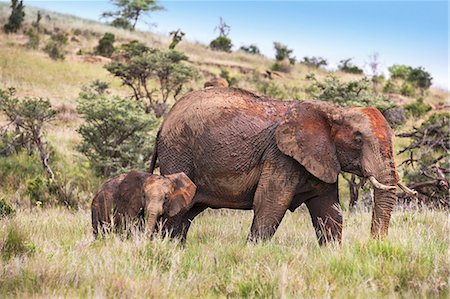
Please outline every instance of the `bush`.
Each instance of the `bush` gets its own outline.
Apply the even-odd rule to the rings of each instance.
[[[303,57],[303,61],[301,63],[307,66],[315,68],[320,68],[321,66],[325,66],[328,64],[327,60],[321,57],[305,57],[307,56]]]
[[[114,48],[115,37],[113,33],[106,32],[103,37],[99,40],[99,44],[97,46],[95,50],[95,54],[106,57],[111,57],[115,49]]]
[[[324,79],[324,81],[318,81],[313,75],[308,77],[308,79],[314,82],[305,90],[315,99],[332,102],[341,106],[373,106],[382,111],[395,107],[395,104],[387,98],[373,93],[371,86],[371,82],[366,78],[356,81],[342,82],[334,76],[329,76]]]
[[[15,213],[15,210],[13,209],[9,203],[7,203],[5,199],[1,197],[0,198],[0,220],[5,217],[16,214]]]
[[[47,43],[44,49],[44,53],[45,51],[49,56],[51,58],[55,60],[64,60],[65,58],[65,45],[66,47],[68,41],[68,37],[66,33],[61,32],[59,33],[52,34],[52,35],[50,39]]]
[[[3,259],[8,260],[15,256],[21,256],[31,254],[36,251],[36,246],[28,240],[28,236],[20,230],[18,226],[14,223],[8,226],[6,236],[3,240],[1,240],[0,248]]]
[[[401,95],[408,96],[413,96],[415,91],[414,86],[407,82],[404,82],[401,87],[400,91]]]
[[[404,133],[398,135],[399,137],[410,138],[410,143],[399,153],[407,153],[408,158],[401,164],[404,171],[404,177],[409,184],[409,186],[418,192],[418,202],[436,207],[444,207],[448,209],[450,206],[449,186],[450,182],[450,174],[448,170],[450,166],[450,162],[448,158],[450,154],[450,137],[449,133],[450,113],[434,113],[419,128],[414,128],[412,132]],[[404,196],[399,197],[404,199]]]
[[[387,80],[383,88],[383,92],[386,93],[398,93],[398,91],[399,91],[397,86],[393,80]]]
[[[242,51],[249,54],[256,55],[260,55],[260,51],[258,47],[256,45],[252,44],[253,45],[245,46],[241,46],[240,49]]]
[[[126,170],[135,169],[145,169],[144,164],[151,157],[154,138],[153,131],[156,127],[158,123],[151,114],[146,114],[138,102],[133,101],[115,96],[100,95],[89,91],[83,91],[80,95],[78,102],[77,111],[85,121],[78,130],[82,138],[82,142],[78,148],[80,152],[86,156],[97,173],[106,176],[110,176]]]
[[[26,35],[27,35],[29,39],[27,43],[27,47],[31,49],[38,49],[40,40],[39,32],[35,27],[31,27],[26,31]]]
[[[292,66],[290,62],[287,60],[283,60],[285,61],[278,61],[274,63],[271,67],[272,70],[275,71],[281,72],[288,73],[292,70]]]
[[[278,42],[274,42],[274,48],[276,53],[275,54],[275,58],[277,62],[284,61],[288,60],[290,64],[295,64],[296,58],[292,56],[293,50],[288,48],[287,46]]]
[[[231,41],[231,39],[226,36],[220,36],[210,42],[210,45],[209,45],[211,49],[216,51],[231,52],[233,45]]]
[[[221,69],[220,77],[224,79],[228,82],[228,86],[233,86],[238,82],[238,78],[230,75],[229,71],[226,69]]]
[[[406,110],[408,115],[411,116],[417,117],[421,117],[431,110],[432,108],[431,106],[425,103],[423,98],[419,98],[413,103],[409,104],[405,106],[405,110]]]
[[[415,87],[420,88],[422,92],[430,87],[432,83],[432,78],[430,73],[426,71],[423,67],[413,68],[409,66],[401,65],[393,65],[387,69],[390,71],[391,78],[396,79],[401,79],[411,84]],[[409,93],[409,89],[407,92],[405,89],[405,93]]]
[[[338,64],[338,69],[343,72],[347,73],[358,74],[363,74],[363,70],[360,68],[356,66],[351,63],[352,58],[348,58],[348,59],[341,60],[339,66]]]
[[[11,14],[8,19],[8,22],[4,25],[3,29],[5,33],[16,33],[21,27],[25,17],[24,7],[25,9],[25,7],[22,0],[11,0]]]

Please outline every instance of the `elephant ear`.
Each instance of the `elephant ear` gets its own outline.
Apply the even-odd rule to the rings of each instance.
[[[196,191],[196,186],[184,172],[178,173],[164,176],[167,178],[174,184],[174,189],[173,193],[169,195],[169,200],[167,212],[169,217],[173,217],[191,205],[193,199]]]
[[[335,145],[331,133],[331,127],[324,115],[319,109],[307,104],[293,108],[288,114],[285,119],[277,128],[275,134],[276,142],[279,149],[285,154],[293,158],[306,168],[306,170],[319,179],[327,183],[336,183],[340,169],[340,165],[337,158]]]

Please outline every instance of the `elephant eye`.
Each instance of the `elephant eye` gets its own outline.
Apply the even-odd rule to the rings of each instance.
[[[362,141],[362,136],[358,134],[359,135],[356,135],[354,139],[354,143],[357,145],[362,145],[363,139]]]

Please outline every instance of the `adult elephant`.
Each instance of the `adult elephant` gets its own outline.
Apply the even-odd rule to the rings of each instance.
[[[211,88],[189,93],[177,102],[168,114],[158,134],[155,154],[151,163],[150,172],[154,171],[156,159],[158,155],[161,175],[179,172],[185,172],[197,186],[192,208],[179,219],[167,223],[173,234],[185,240],[191,221],[206,208],[253,209],[254,215],[249,240],[269,239],[275,232],[287,210],[293,211],[304,202],[308,207],[319,242],[323,244],[329,240],[341,240],[343,219],[339,203],[337,178],[341,171],[349,172],[369,179],[375,187],[375,192],[371,232],[374,237],[387,235],[392,210],[396,200],[396,185],[400,183],[393,157],[391,130],[380,112],[374,108],[342,108],[319,101],[280,101],[263,98],[244,90],[231,88]]]

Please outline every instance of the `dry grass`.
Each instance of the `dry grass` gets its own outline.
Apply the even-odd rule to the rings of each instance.
[[[103,240],[92,241],[89,212],[83,211],[71,213],[65,210],[53,209],[32,212],[22,210],[13,219],[5,219],[0,222],[0,245],[4,249],[7,237],[11,230],[17,235],[13,248],[10,253],[2,249],[0,280],[1,296],[36,297],[153,297],[161,298],[234,297],[336,297],[340,298],[357,297],[362,298],[385,297],[445,297],[449,295],[449,233],[446,224],[448,213],[436,211],[399,211],[394,214],[389,238],[382,242],[369,240],[370,213],[361,211],[353,214],[346,214],[343,246],[318,247],[309,217],[304,210],[287,215],[272,241],[264,244],[247,244],[245,240],[251,221],[251,213],[234,211],[209,211],[199,216],[194,222],[185,249],[172,241],[165,239],[147,240],[139,236],[126,240],[114,236]]]

